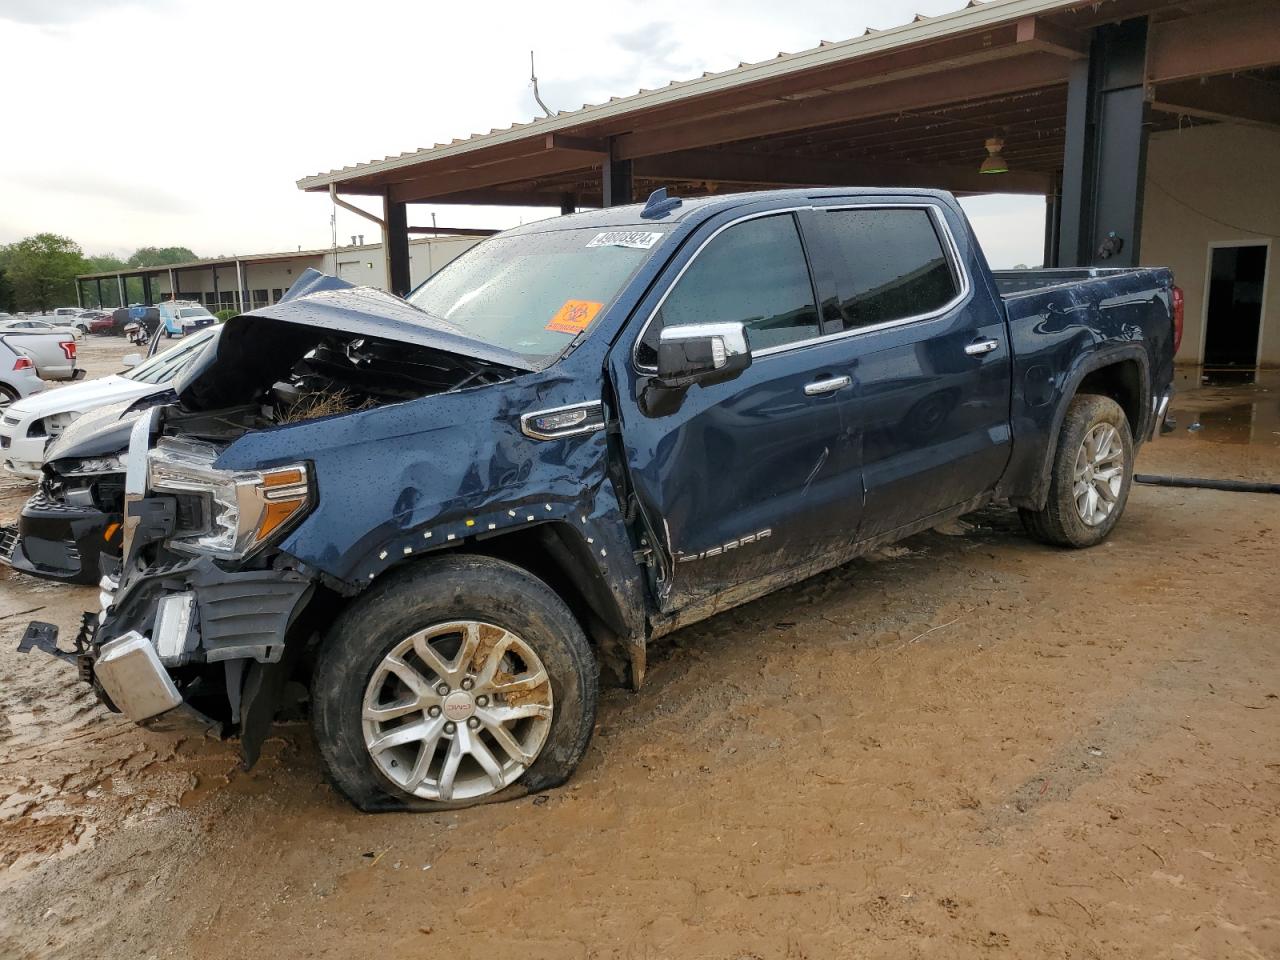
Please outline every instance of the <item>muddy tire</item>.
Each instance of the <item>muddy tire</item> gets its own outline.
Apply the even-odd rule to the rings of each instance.
[[[1025,529],[1037,539],[1053,545],[1077,548],[1090,547],[1106,539],[1123,513],[1132,484],[1134,451],[1131,429],[1123,409],[1110,397],[1082,393],[1072,400],[1061,428],[1051,470],[1051,479],[1045,507],[1036,511],[1023,509],[1019,511]]]
[[[594,656],[580,625],[560,597],[539,580],[512,564],[483,556],[455,555],[424,560],[384,577],[344,610],[320,645],[312,681],[312,722],[317,743],[333,784],[362,810],[439,810],[509,799],[557,786],[570,776],[587,748],[594,724],[598,680]]]

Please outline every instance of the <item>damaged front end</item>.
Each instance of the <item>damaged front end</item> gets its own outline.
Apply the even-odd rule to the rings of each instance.
[[[246,765],[254,763],[291,679],[348,588],[341,580],[281,549],[282,541],[310,515],[320,500],[360,486],[360,477],[344,476],[326,492],[307,453],[253,453],[254,465],[245,467],[236,442],[277,433],[278,437],[424,397],[500,382],[528,369],[517,355],[465,343],[461,336],[393,297],[334,281],[310,294],[228,321],[218,345],[175,384],[179,403],[150,408],[133,423],[125,463],[119,557],[104,557],[99,611],[85,617],[72,654],[60,650],[50,624],[32,624],[21,645],[71,659],[109,707],[140,723],[163,724],[179,708],[238,733]]]

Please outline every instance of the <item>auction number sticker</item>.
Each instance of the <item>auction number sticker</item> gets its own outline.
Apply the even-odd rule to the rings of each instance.
[[[652,248],[662,236],[662,233],[638,231],[617,231],[599,233],[586,244],[588,248],[607,246],[616,246],[647,250]]]
[[[567,300],[546,325],[545,330],[569,334],[575,334],[584,330],[603,307],[603,303],[583,300]]]

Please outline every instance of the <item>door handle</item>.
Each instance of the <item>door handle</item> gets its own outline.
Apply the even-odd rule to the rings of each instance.
[[[1000,345],[997,339],[992,338],[974,342],[968,345],[963,349],[967,356],[981,356],[996,350]]]
[[[847,376],[841,376],[812,382],[804,386],[804,392],[806,396],[818,396],[835,392],[851,385],[851,378]]]

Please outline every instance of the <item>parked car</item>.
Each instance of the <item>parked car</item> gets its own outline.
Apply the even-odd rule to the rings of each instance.
[[[43,391],[46,385],[38,376],[33,362],[29,356],[9,344],[6,337],[0,335],[0,425],[8,415],[8,409],[11,404],[19,400]],[[7,446],[4,440],[2,427],[0,427],[0,457]]]
[[[129,321],[129,307],[120,307],[89,321],[89,333],[96,335],[118,335],[122,334],[124,327]]]
[[[158,305],[160,323],[166,337],[184,336],[188,333],[216,324],[217,318],[198,303],[183,301],[170,301]]]
[[[36,317],[34,318],[13,318],[6,320],[0,319],[0,332],[16,331],[24,331],[44,333],[57,333],[77,340],[83,335],[77,327],[67,325],[50,317]]]
[[[75,319],[73,325],[83,334],[87,334],[92,332],[92,323],[111,316],[110,312],[105,310],[88,310],[78,315]]]
[[[11,404],[0,427],[0,443],[4,444],[3,467],[13,473],[32,480],[40,478],[46,449],[70,424],[84,414],[98,407],[135,399],[168,389],[170,381],[212,338],[211,332],[160,352],[144,362],[140,355],[126,356],[126,368],[119,373],[80,383]]]
[[[507,798],[564,782],[592,736],[599,661],[640,683],[650,640],[998,499],[1017,506],[1034,536],[1062,546],[1087,547],[1106,539],[1126,507],[1136,447],[1159,430],[1172,390],[1172,361],[1182,325],[1169,270],[1039,271],[1025,291],[1005,296],[953,197],[940,191],[823,189],[650,202],[537,222],[487,239],[403,299],[308,273],[285,301],[227,321],[219,341],[175,382],[176,402],[144,411],[130,430],[121,564],[102,581],[101,609],[86,616],[71,657],[109,705],[140,723],[189,707],[233,724],[247,763],[255,760],[289,678],[306,679],[315,738],[331,779],[361,809],[436,809]],[[20,647],[56,651],[56,627],[32,623]]]
[[[43,380],[74,380],[84,377],[84,371],[77,366],[77,346],[75,338],[71,333],[33,329],[0,330],[0,339],[4,339],[14,350],[29,357],[34,365],[37,373]]]

